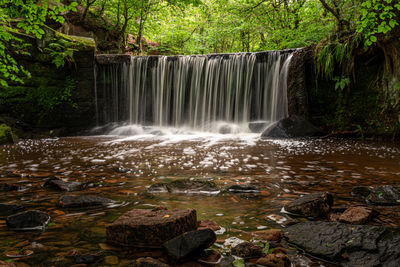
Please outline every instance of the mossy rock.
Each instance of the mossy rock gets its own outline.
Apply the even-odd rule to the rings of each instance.
[[[13,133],[10,127],[4,124],[0,124],[0,144],[14,143],[16,141],[16,137]]]

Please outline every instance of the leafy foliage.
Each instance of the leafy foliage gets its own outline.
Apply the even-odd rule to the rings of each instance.
[[[361,15],[359,23],[357,25],[357,32],[363,33],[365,45],[369,46],[378,41],[379,34],[381,37],[388,34],[398,26],[399,26],[399,18],[398,14],[400,10],[400,3],[395,0],[366,0],[362,2],[360,12],[361,10]]]
[[[49,53],[52,57],[53,58],[52,62],[54,63],[57,68],[63,67],[66,61],[71,62],[69,63],[74,63],[73,55],[74,51],[78,50],[73,48],[73,44],[71,41],[60,38],[53,38],[51,43],[50,41],[49,45],[44,50]]]
[[[59,0],[52,0],[52,6],[49,8],[49,0],[45,0],[38,2],[34,0],[0,0],[0,23],[2,27],[0,27],[0,85],[5,88],[10,81],[21,83],[23,82],[23,77],[29,76],[29,73],[16,61],[15,56],[19,54],[28,54],[26,49],[29,45],[20,38],[21,34],[31,35],[40,40],[45,33],[42,27],[45,23],[47,17],[57,22],[65,21],[61,14],[64,12],[76,10],[77,3],[73,2],[69,5],[62,5]]]

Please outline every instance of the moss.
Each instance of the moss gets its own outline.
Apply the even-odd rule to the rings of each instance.
[[[2,144],[13,143],[14,141],[13,135],[12,131],[10,127],[4,124],[0,124],[0,144]]]

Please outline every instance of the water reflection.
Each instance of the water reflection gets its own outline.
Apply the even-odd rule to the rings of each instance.
[[[400,148],[394,144],[371,143],[335,140],[262,140],[256,135],[212,135],[203,134],[165,136],[145,135],[123,138],[101,136],[34,140],[23,140],[14,145],[0,147],[0,183],[17,184],[21,189],[0,194],[0,203],[16,203],[24,205],[29,209],[40,209],[48,212],[52,218],[49,228],[43,233],[17,233],[7,230],[4,219],[0,217],[0,254],[26,247],[43,250],[43,254],[37,253],[31,256],[31,263],[47,257],[49,251],[63,258],[74,249],[83,252],[97,251],[105,246],[105,226],[126,211],[135,208],[148,208],[161,205],[171,208],[196,208],[199,219],[212,219],[226,229],[221,238],[235,237],[247,240],[252,236],[248,233],[258,229],[282,227],[281,207],[301,194],[322,191],[331,191],[336,197],[335,202],[339,205],[348,203],[352,187],[359,185],[397,184],[400,171]],[[144,193],[151,184],[183,178],[204,179],[215,182],[222,190],[233,184],[251,184],[260,188],[261,192],[257,197],[246,197],[227,192],[212,196],[175,194],[165,194],[149,195]],[[49,177],[88,183],[88,188],[73,194],[97,195],[115,200],[123,204],[102,209],[83,211],[57,209],[58,198],[66,193],[41,187]],[[392,208],[389,212],[382,210],[383,217],[395,225],[400,224],[400,208]]]

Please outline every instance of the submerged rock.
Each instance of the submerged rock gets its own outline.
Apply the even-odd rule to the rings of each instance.
[[[201,221],[197,229],[198,230],[205,229],[209,229],[213,231],[217,231],[221,229],[221,227],[214,221],[208,220],[205,220]]]
[[[233,185],[228,188],[227,191],[234,193],[240,193],[238,194],[249,193],[259,193],[261,192],[260,189],[255,186],[251,185],[241,185],[235,184],[237,185]]]
[[[78,264],[92,264],[100,261],[103,257],[102,255],[98,254],[86,254],[84,255],[80,255],[75,257],[75,262]]]
[[[22,211],[26,208],[20,205],[10,204],[6,204],[0,203],[0,216],[8,216]]]
[[[153,258],[149,257],[144,257],[146,258],[140,258],[136,259],[136,260],[133,265],[135,267],[169,267],[169,265],[162,262]]]
[[[275,254],[270,254],[265,257],[258,259],[256,263],[259,265],[271,267],[288,267],[292,266],[289,257],[281,253],[276,253],[278,254],[273,253]]]
[[[248,126],[251,132],[255,133],[259,133],[263,132],[266,127],[272,122],[268,121],[253,121],[248,123]]]
[[[285,215],[285,216],[280,215],[276,214],[270,214],[265,217],[266,220],[270,220],[276,222],[276,223],[285,227],[288,226],[295,224],[299,222],[298,220]]]
[[[333,196],[329,193],[317,193],[313,194],[309,194],[299,198],[289,203],[284,206],[285,211],[299,216],[310,217],[314,217],[314,218],[327,216],[333,204]]]
[[[308,137],[317,136],[321,134],[321,130],[316,127],[304,118],[300,116],[296,115],[291,116],[281,120],[267,127],[262,133],[261,137],[266,138],[285,138],[304,137]]]
[[[231,249],[231,254],[239,257],[246,258],[258,258],[263,256],[263,253],[262,248],[256,245],[251,242],[245,242],[241,243]]]
[[[353,187],[351,194],[356,197],[363,199],[366,203],[374,205],[400,205],[400,193],[399,188],[394,186],[388,185],[384,185],[380,186],[371,187],[363,186]]]
[[[21,189],[21,187],[17,185],[4,183],[0,183],[0,192],[4,192],[17,191]]]
[[[291,243],[311,254],[324,259],[338,263],[343,266],[397,266],[400,261],[400,229],[365,225],[354,225],[332,222],[304,222],[288,227],[285,233],[286,240]]]
[[[365,207],[359,206],[353,206],[355,207],[350,207],[343,212],[339,217],[339,221],[342,222],[353,224],[364,224],[368,222],[376,213],[373,209]]]
[[[216,235],[212,230],[208,229],[201,229],[203,230],[198,230],[187,232],[172,239],[168,241],[163,244],[164,249],[165,249],[170,257],[177,261],[183,261],[198,258],[201,254],[202,251],[213,245],[216,240]]]
[[[220,264],[223,258],[222,254],[219,252],[218,251],[209,249],[210,250],[205,250],[198,259],[198,262],[203,263],[209,265],[215,265]],[[221,266],[226,266],[224,265],[218,265]],[[230,265],[225,265],[228,266]]]
[[[163,193],[167,193],[169,192],[168,188],[167,183],[154,183],[156,184],[152,184],[148,189],[147,187],[147,192],[152,194]]]
[[[83,189],[84,184],[79,182],[71,181],[64,181],[60,179],[56,178],[51,178],[45,182],[43,186],[44,187],[50,187],[58,190],[70,192],[71,191],[78,191]]]
[[[65,208],[87,208],[105,206],[114,203],[114,201],[109,199],[96,196],[79,195],[65,195],[60,198],[59,203],[58,203],[60,207]]]
[[[165,193],[186,194],[201,194],[212,195],[220,193],[220,191],[214,182],[209,181],[197,180],[184,179],[180,180],[176,180],[168,183],[157,183],[150,186],[147,190],[148,193]]]
[[[192,209],[180,210],[159,210],[155,211],[142,209],[134,209],[127,212],[107,227],[107,242],[116,245],[124,246],[145,247],[156,248],[161,247],[163,243],[185,232],[195,230],[197,227],[197,220],[196,211]]]
[[[50,216],[45,212],[39,211],[32,210],[34,211],[29,211],[23,212],[7,217],[6,222],[8,227],[13,230],[18,231],[41,230],[42,230],[46,227],[50,220]]]

